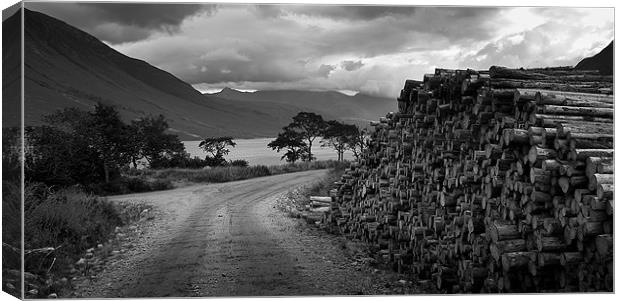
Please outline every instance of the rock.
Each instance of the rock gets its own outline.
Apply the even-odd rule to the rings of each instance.
[[[141,221],[142,220],[149,219],[149,211],[148,209],[144,209],[140,214],[139,216]]]
[[[90,248],[86,250],[86,253],[93,253],[95,249],[94,248]]]
[[[48,298],[57,298],[58,297],[56,293],[52,293],[48,295]]]
[[[84,258],[80,258],[76,263],[76,265],[81,266],[81,265],[85,265],[86,264],[86,260]]]
[[[85,254],[85,258],[92,258],[93,257],[93,253],[89,252]]]
[[[68,280],[66,277],[64,277],[60,279],[60,283],[65,284],[69,281]]]
[[[99,248],[103,248],[104,245],[102,244],[98,244],[97,247],[97,248],[101,249]]]

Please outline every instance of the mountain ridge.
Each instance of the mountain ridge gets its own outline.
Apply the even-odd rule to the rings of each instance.
[[[598,53],[593,56],[585,58],[578,63],[574,68],[580,70],[599,70],[600,74],[605,75],[613,75],[613,55],[614,41],[612,40],[609,44]]]

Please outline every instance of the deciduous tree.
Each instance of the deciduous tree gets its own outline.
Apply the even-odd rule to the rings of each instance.
[[[326,122],[327,126],[324,132],[322,142],[323,146],[327,146],[332,148],[337,151],[338,157],[338,162],[343,160],[344,153],[347,149],[351,149],[356,137],[358,134],[358,129],[355,125],[347,124],[338,121],[332,120]]]
[[[286,153],[281,157],[281,160],[285,158],[287,162],[293,163],[299,160],[307,159],[309,155],[307,145],[304,141],[302,137],[296,132],[290,130],[285,127],[282,132],[280,132],[275,140],[271,141],[267,146],[279,152],[283,149],[286,149]]]
[[[209,161],[209,166],[216,166],[225,165],[226,161],[224,158],[224,156],[230,153],[229,147],[235,147],[236,143],[234,142],[232,137],[208,137],[201,141],[199,145],[203,150],[212,156],[207,155],[205,159]]]
[[[323,120],[322,116],[311,112],[301,112],[293,117],[293,122],[292,122],[284,128],[285,131],[289,131],[301,137],[307,146],[307,158],[310,162],[314,157],[312,153],[312,149],[313,143],[315,139],[322,136],[327,126],[326,122]]]

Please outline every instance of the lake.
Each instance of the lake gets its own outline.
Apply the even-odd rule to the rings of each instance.
[[[224,157],[228,160],[233,160],[242,159],[247,161],[251,165],[276,165],[287,164],[286,160],[279,160],[286,151],[277,152],[267,147],[267,144],[276,138],[257,138],[255,139],[237,139],[233,140],[238,144],[234,148],[230,148],[230,153]],[[320,141],[318,138],[312,148],[313,155],[319,160],[337,160],[337,155],[336,151],[330,148],[320,146]],[[198,147],[200,141],[183,141],[187,152],[193,157],[197,157],[204,158],[208,154]],[[344,154],[344,160],[352,160],[353,156],[352,152],[346,151]]]

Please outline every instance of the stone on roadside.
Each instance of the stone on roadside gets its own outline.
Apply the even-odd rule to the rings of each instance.
[[[86,260],[84,258],[80,258],[76,263],[76,265],[81,266],[81,265],[85,265],[86,264]]]
[[[56,293],[52,293],[48,295],[48,298],[57,298],[58,297]]]

